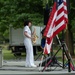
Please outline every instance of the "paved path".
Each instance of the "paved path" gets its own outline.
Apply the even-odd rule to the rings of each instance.
[[[10,74],[15,75],[42,75],[40,74],[45,75],[75,75],[75,71],[68,72],[68,70],[67,69],[63,69],[60,67],[50,67],[49,66],[48,71],[41,72],[41,71],[43,68],[44,67],[30,68],[25,67],[25,61],[21,60],[22,61],[18,60],[20,61],[3,61],[3,64],[1,68],[0,69],[0,75],[4,74],[2,75],[9,75],[7,74],[12,75]],[[40,62],[41,61],[35,61],[35,63],[37,66]],[[50,71],[53,70],[55,71]]]

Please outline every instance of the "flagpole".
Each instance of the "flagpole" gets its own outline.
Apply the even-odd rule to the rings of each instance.
[[[63,65],[63,69],[64,67],[64,44],[63,46],[64,42],[64,29],[62,32],[62,47],[63,45],[62,55]]]

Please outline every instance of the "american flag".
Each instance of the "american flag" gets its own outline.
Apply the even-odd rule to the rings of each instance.
[[[68,19],[67,6],[66,0],[57,0],[57,14],[55,26],[54,32],[54,36],[60,32],[64,29],[65,29],[67,24],[68,24]]]
[[[51,47],[53,40],[53,35],[55,23],[55,20],[57,15],[57,11],[56,6],[57,6],[56,1],[53,6],[52,11],[50,14],[51,16],[50,15],[49,20],[46,27],[44,34],[45,37],[46,35],[46,41],[44,49],[44,54],[49,54],[50,52]]]
[[[50,52],[53,40],[54,35],[55,36],[64,29],[65,29],[68,22],[68,15],[67,17],[68,12],[67,14],[66,0],[58,0],[56,1],[55,1],[53,6],[52,11],[50,14],[51,16],[49,18],[46,28],[44,32],[44,36],[46,36],[46,41],[44,49],[44,54],[49,54]]]

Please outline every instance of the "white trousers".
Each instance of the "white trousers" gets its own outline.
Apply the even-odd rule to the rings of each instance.
[[[25,65],[27,66],[31,66],[34,65],[34,60],[33,51],[33,47],[31,39],[24,39],[24,43],[26,50],[26,61]]]

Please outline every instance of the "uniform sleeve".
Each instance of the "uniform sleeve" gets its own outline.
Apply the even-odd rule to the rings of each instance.
[[[26,31],[27,32],[27,36],[31,37],[31,35],[29,33],[29,27],[27,26],[24,27],[24,33]]]
[[[28,32],[28,27],[26,25],[24,28],[24,31]]]

